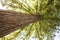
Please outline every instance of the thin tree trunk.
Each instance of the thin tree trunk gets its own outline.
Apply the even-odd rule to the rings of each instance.
[[[8,10],[4,11],[6,10],[0,10],[0,37],[2,37],[16,30],[29,24],[38,20],[39,19],[38,15],[29,14],[25,13],[16,12],[12,11],[6,11]]]

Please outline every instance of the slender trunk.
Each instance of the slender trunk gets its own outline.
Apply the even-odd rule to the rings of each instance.
[[[38,15],[30,14],[17,12],[11,11],[0,10],[0,37],[2,37],[16,30],[29,24],[38,20],[39,19]]]

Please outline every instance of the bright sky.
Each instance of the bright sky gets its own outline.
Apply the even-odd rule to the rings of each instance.
[[[0,1],[0,9],[2,9],[6,10],[7,9],[6,6],[4,7],[3,8]]]
[[[57,32],[56,35],[54,38],[54,40],[60,40],[60,30],[58,34]]]
[[[0,5],[0,9],[4,9],[5,11],[6,7],[2,7],[1,3]]]
[[[60,40],[60,31],[56,30],[55,33],[56,37],[55,35],[54,39],[52,38],[51,40]],[[5,5],[5,7],[2,7],[1,3],[0,5],[0,9],[2,9],[6,10],[7,9]],[[30,40],[40,40],[37,38],[32,38],[34,39],[30,38]],[[17,39],[14,40],[20,40],[20,36],[18,36]],[[59,27],[58,29],[60,30]],[[58,32],[59,32],[59,33],[58,34]],[[45,38],[46,38],[46,37],[45,36]]]
[[[54,40],[60,40],[60,26],[57,26],[57,31],[56,29],[55,34],[56,36],[54,38]]]

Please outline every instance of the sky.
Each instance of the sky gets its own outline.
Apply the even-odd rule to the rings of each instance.
[[[0,5],[0,9],[2,9],[6,10],[6,7],[2,7],[1,3]]]
[[[55,33],[56,37],[55,35],[54,40],[60,40],[60,26],[57,26],[56,30],[57,29],[56,31],[55,29]]]

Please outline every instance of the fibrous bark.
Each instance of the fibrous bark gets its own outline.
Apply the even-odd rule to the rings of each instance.
[[[16,30],[29,24],[38,20],[39,18],[39,16],[37,15],[24,13],[17,12],[4,10],[0,10],[0,37],[2,37]]]

